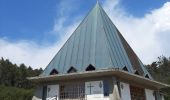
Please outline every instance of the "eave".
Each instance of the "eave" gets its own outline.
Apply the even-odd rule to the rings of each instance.
[[[88,78],[97,77],[110,76],[114,76],[119,79],[122,80],[124,80],[134,84],[138,84],[143,85],[149,87],[151,87],[155,89],[159,89],[163,88],[170,87],[170,85],[166,84],[153,80],[146,78],[145,77],[133,74],[126,71],[124,71],[117,69],[109,69],[107,70],[90,71],[89,71],[73,73],[63,74],[51,75],[47,76],[43,76],[29,77],[28,79],[33,82],[38,83],[48,82],[55,81],[62,81],[75,79]]]

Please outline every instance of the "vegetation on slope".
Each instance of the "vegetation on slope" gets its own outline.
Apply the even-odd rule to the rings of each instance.
[[[30,81],[26,79],[27,77],[38,76],[42,71],[42,69],[32,69],[30,66],[28,67],[23,64],[19,65],[19,66],[10,62],[7,58],[5,61],[2,57],[0,60],[0,100],[31,100],[32,97],[34,92],[34,83],[33,85]],[[169,84],[170,84],[170,58],[167,58],[163,56],[159,57],[158,56],[158,60],[149,65],[147,65],[147,67],[149,71],[155,80]],[[164,89],[161,89],[163,90],[161,91],[167,95],[166,100],[170,100],[170,89],[168,88]]]
[[[160,56],[159,58],[158,56],[158,60],[149,65],[147,65],[147,67],[149,71],[155,80],[168,84],[170,84],[170,58],[164,57],[165,56]],[[161,92],[166,95],[166,100],[170,100],[170,88],[164,88],[166,89],[162,89]]]
[[[33,93],[33,89],[27,89],[14,87],[9,86],[11,87],[7,86],[9,87],[1,85],[0,86],[0,100],[31,100],[34,92]]]
[[[32,96],[33,96],[34,86],[30,81],[26,79],[27,77],[38,76],[42,71],[42,69],[32,69],[30,66],[28,67],[23,64],[22,64],[19,66],[10,62],[7,58],[5,61],[2,57],[0,60],[0,100],[31,100]]]

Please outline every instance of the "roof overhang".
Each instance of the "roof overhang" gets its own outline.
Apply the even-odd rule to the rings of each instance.
[[[156,89],[162,89],[160,88],[170,87],[170,85],[166,84],[156,81],[150,79],[137,75],[130,73],[126,71],[124,71],[117,69],[107,69],[109,70],[104,70],[92,71],[88,71],[75,73],[61,74],[45,76],[43,76],[29,77],[28,79],[32,81],[32,82],[39,83],[54,81],[61,81],[74,79],[87,78],[95,77],[110,76],[114,76],[118,78],[118,79],[130,81],[131,83],[135,83],[138,84],[138,83],[142,85],[148,86]]]

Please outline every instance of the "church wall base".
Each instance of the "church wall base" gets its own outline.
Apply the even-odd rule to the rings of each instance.
[[[86,79],[72,80],[56,82],[43,83],[43,85],[41,85],[37,86],[36,90],[35,95],[32,99],[33,100],[50,100],[49,97],[50,95],[50,98],[57,98],[57,100],[61,100],[59,99],[66,100],[133,100],[132,96],[130,86],[131,88],[131,84],[127,82],[125,82],[118,80],[114,77],[95,77],[97,78]],[[151,89],[147,89],[142,87],[144,91],[145,99],[143,100],[163,100],[163,99],[159,94],[158,92],[157,95],[154,95],[155,91]],[[157,99],[155,99],[155,96],[157,96]],[[79,86],[77,89],[76,86]],[[75,94],[70,94],[73,93]],[[73,86],[74,88],[72,88]],[[74,84],[76,85],[73,85]],[[65,89],[67,90],[64,90]],[[75,89],[75,92],[74,90]]]

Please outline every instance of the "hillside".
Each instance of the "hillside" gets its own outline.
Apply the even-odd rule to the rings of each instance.
[[[165,56],[161,56],[157,58],[159,59],[158,60],[153,62],[152,64],[148,65],[147,66],[148,69],[151,74],[155,80],[168,84],[170,84],[170,58],[164,57]],[[165,88],[167,89],[162,89],[161,92],[166,95],[166,100],[170,100],[170,88]]]
[[[0,100],[11,100],[12,97],[12,100],[29,100],[32,98],[34,91],[34,84],[32,84],[29,80],[25,79],[28,77],[37,76],[42,72],[42,69],[32,69],[29,65],[28,67],[23,64],[19,65],[19,66],[10,62],[8,59],[5,59],[1,58],[0,61]],[[146,66],[151,74],[155,80],[169,84],[170,84],[170,58],[167,58],[163,56],[157,58],[159,59],[151,64]],[[170,100],[170,89],[168,88],[160,90],[162,93],[166,94],[166,100]]]
[[[25,78],[39,75],[42,71],[42,69],[32,69],[30,66],[28,67],[23,64],[22,64],[19,66],[10,62],[7,58],[5,61],[2,57],[0,60],[0,100],[30,100],[32,98],[34,90],[34,84],[33,84]]]

